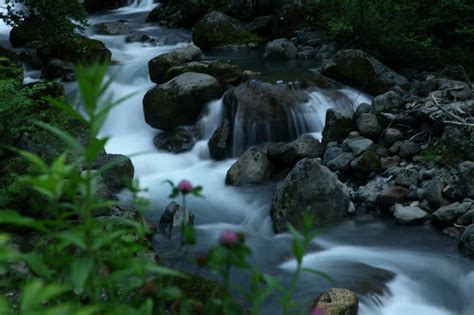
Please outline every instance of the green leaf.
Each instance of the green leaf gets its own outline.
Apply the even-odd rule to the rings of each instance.
[[[162,266],[154,264],[148,264],[145,269],[149,272],[153,273],[157,275],[184,278],[188,278],[188,276],[176,270]]]
[[[22,314],[36,313],[38,307],[52,298],[56,297],[62,294],[67,291],[67,287],[61,285],[53,284],[44,285],[41,281],[33,280],[25,285],[22,290],[21,295],[21,302],[20,307]]]
[[[42,98],[47,101],[52,105],[62,110],[63,111],[72,118],[77,120],[87,125],[90,123],[76,110],[69,104],[57,99],[47,96]]]
[[[47,266],[43,259],[44,259],[43,256],[37,254],[33,252],[34,253],[24,254],[23,257],[25,261],[29,267],[35,274],[48,277],[52,276],[54,274],[54,270],[53,270]]]
[[[108,137],[104,137],[106,138],[99,139],[93,138],[89,143],[86,149],[84,157],[86,161],[91,161],[91,162],[97,159],[100,154],[105,150],[105,146],[109,139]]]
[[[0,224],[5,224],[18,226],[31,228],[34,229],[41,231],[45,231],[45,229],[41,222],[32,218],[23,216],[18,213],[18,212],[11,210],[1,210],[0,213]]]
[[[0,314],[5,315],[10,315],[14,313],[12,311],[5,296],[0,296]]]
[[[76,258],[71,266],[71,280],[74,287],[78,292],[80,294],[82,294],[84,290],[86,282],[91,272],[94,268],[95,263],[93,258],[89,257],[83,257],[81,258]]]
[[[106,234],[101,234],[93,240],[92,249],[94,250],[98,250],[105,246],[115,242],[128,232],[124,231],[119,230],[119,231],[110,232]]]
[[[86,245],[85,241],[84,236],[82,232],[74,231],[67,231],[60,233],[54,235],[59,239],[63,241],[62,246],[63,248],[68,246],[73,245],[85,250],[86,249]]]
[[[301,265],[304,254],[304,247],[302,243],[299,239],[293,239],[292,244],[292,248],[293,254],[295,257],[299,265],[300,263]]]
[[[81,154],[83,154],[84,150],[84,148],[79,142],[79,141],[72,136],[66,132],[49,124],[43,122],[37,121],[36,120],[35,124],[42,128],[47,130],[54,134],[60,138],[73,149],[77,152]]]

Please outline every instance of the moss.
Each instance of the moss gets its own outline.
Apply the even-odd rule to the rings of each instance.
[[[223,286],[219,283],[211,280],[206,279],[198,275],[194,275],[188,274],[189,277],[185,279],[177,278],[174,282],[175,285],[182,290],[183,293],[186,297],[191,298],[204,303],[214,296],[219,296],[223,290]]]
[[[24,76],[24,72],[22,64],[20,62],[12,60],[11,58],[5,57],[0,56],[0,80],[13,80],[16,84],[21,85],[23,81]]]

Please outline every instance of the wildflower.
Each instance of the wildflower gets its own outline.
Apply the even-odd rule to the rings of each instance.
[[[232,231],[224,231],[220,234],[219,239],[219,243],[224,246],[229,247],[233,247],[241,243],[242,242],[242,238],[240,234]]]
[[[324,315],[325,311],[318,306],[316,306],[311,310],[310,315]]]
[[[190,181],[186,180],[181,180],[179,184],[178,183],[178,188],[181,193],[184,194],[184,195],[189,193],[192,192],[193,188],[193,187]]]

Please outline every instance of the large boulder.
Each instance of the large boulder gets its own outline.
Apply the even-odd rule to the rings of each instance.
[[[357,128],[360,132],[362,136],[370,138],[377,138],[380,134],[382,130],[382,127],[379,122],[377,116],[371,113],[363,113],[357,118],[356,122]]]
[[[124,189],[129,186],[129,183],[133,180],[135,171],[132,162],[129,157],[123,155],[117,154],[103,154],[95,161],[94,168],[98,169],[105,166],[109,164],[113,166],[106,171],[101,174],[103,182],[106,186],[112,193],[116,193]]]
[[[236,87],[228,91],[224,97],[224,114],[223,119],[228,128],[221,124],[222,128],[218,128],[209,142],[211,156],[215,157],[212,153],[218,151],[210,147],[217,144],[223,147],[225,142],[226,151],[228,156],[233,154],[240,155],[248,148],[252,146],[268,142],[288,142],[296,139],[299,134],[296,126],[292,124],[293,120],[291,112],[294,107],[307,101],[307,95],[301,90],[296,90],[285,84],[272,84],[255,81],[251,81],[246,83],[242,83]],[[227,135],[219,135],[224,131]]]
[[[181,75],[164,84],[155,87],[148,91],[144,97],[143,102],[144,113],[146,122],[152,127],[166,131],[170,131],[177,127],[194,123],[205,104],[213,99],[220,97],[222,92],[222,88],[216,79],[209,75],[190,72]]]
[[[281,164],[289,165],[294,164],[298,161],[305,158],[314,158],[321,157],[324,152],[324,146],[320,142],[320,141],[309,135],[303,135],[297,139],[280,147],[277,148],[277,150],[270,150],[268,154],[271,159]]]
[[[235,64],[230,61],[219,59],[220,60],[208,61],[204,61],[200,62],[196,61],[189,62],[181,65],[175,66],[167,70],[164,77],[164,81],[168,81],[177,76],[183,73],[188,72],[192,72],[203,73],[208,74],[214,77],[220,82],[222,86],[235,85],[239,83],[242,77],[243,72],[241,68]]]
[[[98,23],[92,26],[93,31],[97,34],[104,35],[122,35],[131,33],[134,29],[131,27],[126,23],[122,21],[110,21],[108,22],[104,22]]]
[[[193,42],[200,47],[207,49],[215,47],[236,44],[245,44],[258,42],[259,38],[255,35],[251,33],[247,26],[238,20],[217,11],[212,11],[201,17],[195,25],[193,31]]]
[[[225,181],[227,185],[237,186],[251,184],[263,184],[269,180],[273,172],[272,165],[267,156],[266,150],[258,147],[254,147],[246,151],[232,166],[227,173]]]
[[[458,246],[460,250],[463,254],[464,255],[473,259],[474,259],[474,224],[472,224],[466,229],[462,235],[460,240]]]
[[[202,57],[202,53],[200,49],[196,46],[191,44],[185,47],[180,48],[174,51],[160,55],[150,60],[148,64],[150,76],[152,81],[157,83],[161,83],[166,82],[166,75],[167,71],[173,67],[179,66],[185,63],[195,61],[199,61]]]
[[[195,143],[194,135],[184,127],[180,127],[168,132],[163,132],[154,137],[154,144],[157,149],[165,151],[172,153],[179,153],[187,151],[192,149]]]
[[[358,300],[354,293],[346,289],[336,288],[332,288],[315,299],[311,309],[314,313],[324,315],[358,315]],[[320,312],[314,311],[315,309]]]
[[[358,88],[371,94],[377,95],[388,91],[394,86],[407,86],[409,82],[406,78],[396,73],[382,64],[381,62],[363,51],[351,49],[337,51],[336,54],[324,63],[321,69],[321,73],[327,76]]]
[[[326,119],[324,129],[322,134],[323,138],[323,143],[327,144],[327,143],[335,141],[336,142],[341,142],[346,139],[349,133],[353,126],[353,113],[352,109],[329,109],[326,114]]]
[[[280,39],[276,39],[268,43],[265,48],[265,52],[264,57],[270,59],[288,60],[296,58],[297,50],[296,46],[290,41],[281,37]]]
[[[271,215],[275,232],[281,232],[286,231],[288,222],[297,227],[301,226],[304,213],[310,213],[314,214],[317,225],[323,225],[338,222],[346,216],[350,203],[350,197],[346,186],[339,181],[335,173],[333,173],[316,159],[311,159],[307,158],[302,160],[297,163],[285,179],[279,184],[272,202]]]
[[[473,204],[472,202],[466,202],[462,203],[456,202],[440,208],[433,213],[433,218],[436,223],[442,226],[448,226],[454,222],[463,215],[470,209]]]

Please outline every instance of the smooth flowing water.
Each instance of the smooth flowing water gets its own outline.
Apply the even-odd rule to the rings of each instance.
[[[209,158],[207,140],[217,126],[222,113],[222,99],[210,102],[199,124],[203,137],[190,152],[179,154],[160,152],[153,146],[153,138],[160,132],[145,124],[142,107],[142,99],[146,91],[155,85],[149,79],[147,63],[151,58],[182,46],[191,40],[189,32],[162,28],[144,22],[146,15],[155,5],[152,1],[136,1],[128,7],[90,17],[89,23],[127,19],[139,32],[145,32],[157,40],[157,44],[125,43],[125,36],[98,36],[87,30],[87,35],[103,41],[113,53],[113,60],[118,61],[109,71],[116,79],[110,88],[116,98],[133,93],[126,102],[112,111],[103,128],[103,134],[112,136],[106,151],[131,156],[135,168],[135,173],[151,202],[150,218],[157,221],[168,203],[169,187],[162,183],[167,179],[177,182],[182,179],[189,179],[194,185],[203,185],[205,198],[189,198],[188,206],[195,215],[198,243],[187,253],[191,256],[203,252],[215,243],[220,232],[227,229],[244,232],[253,251],[252,262],[263,271],[279,277],[285,282],[289,280],[296,266],[291,254],[291,237],[286,234],[275,235],[272,230],[269,210],[275,183],[259,187],[239,188],[226,186],[224,180],[227,171],[235,160],[214,161]],[[361,297],[360,315],[450,315],[474,315],[474,264],[457,253],[455,241],[425,227],[401,227],[389,222],[367,218],[347,221],[322,233],[315,240],[304,260],[305,266],[325,272],[332,277],[336,285],[354,290]],[[349,88],[338,90],[339,97],[335,98],[322,91],[309,91],[310,100],[295,113],[295,120],[301,132],[309,132],[320,138],[326,110],[338,106],[337,102],[343,99],[354,103],[371,102],[368,98]],[[298,283],[296,298],[309,307],[313,298],[332,285],[313,275],[304,274]],[[156,244],[162,256],[186,270],[193,270],[192,264],[175,256],[174,244],[156,235]],[[254,51],[247,54],[231,53],[244,59],[245,67],[259,66],[253,70],[263,71],[261,60],[249,61],[261,55]],[[265,314],[277,314],[277,308],[271,300],[265,307]],[[9,28],[0,24],[0,39],[6,39]],[[211,59],[230,55],[219,50],[210,54]],[[235,283],[246,285],[239,274],[234,274]],[[138,152],[149,152],[136,156],[132,155]]]

